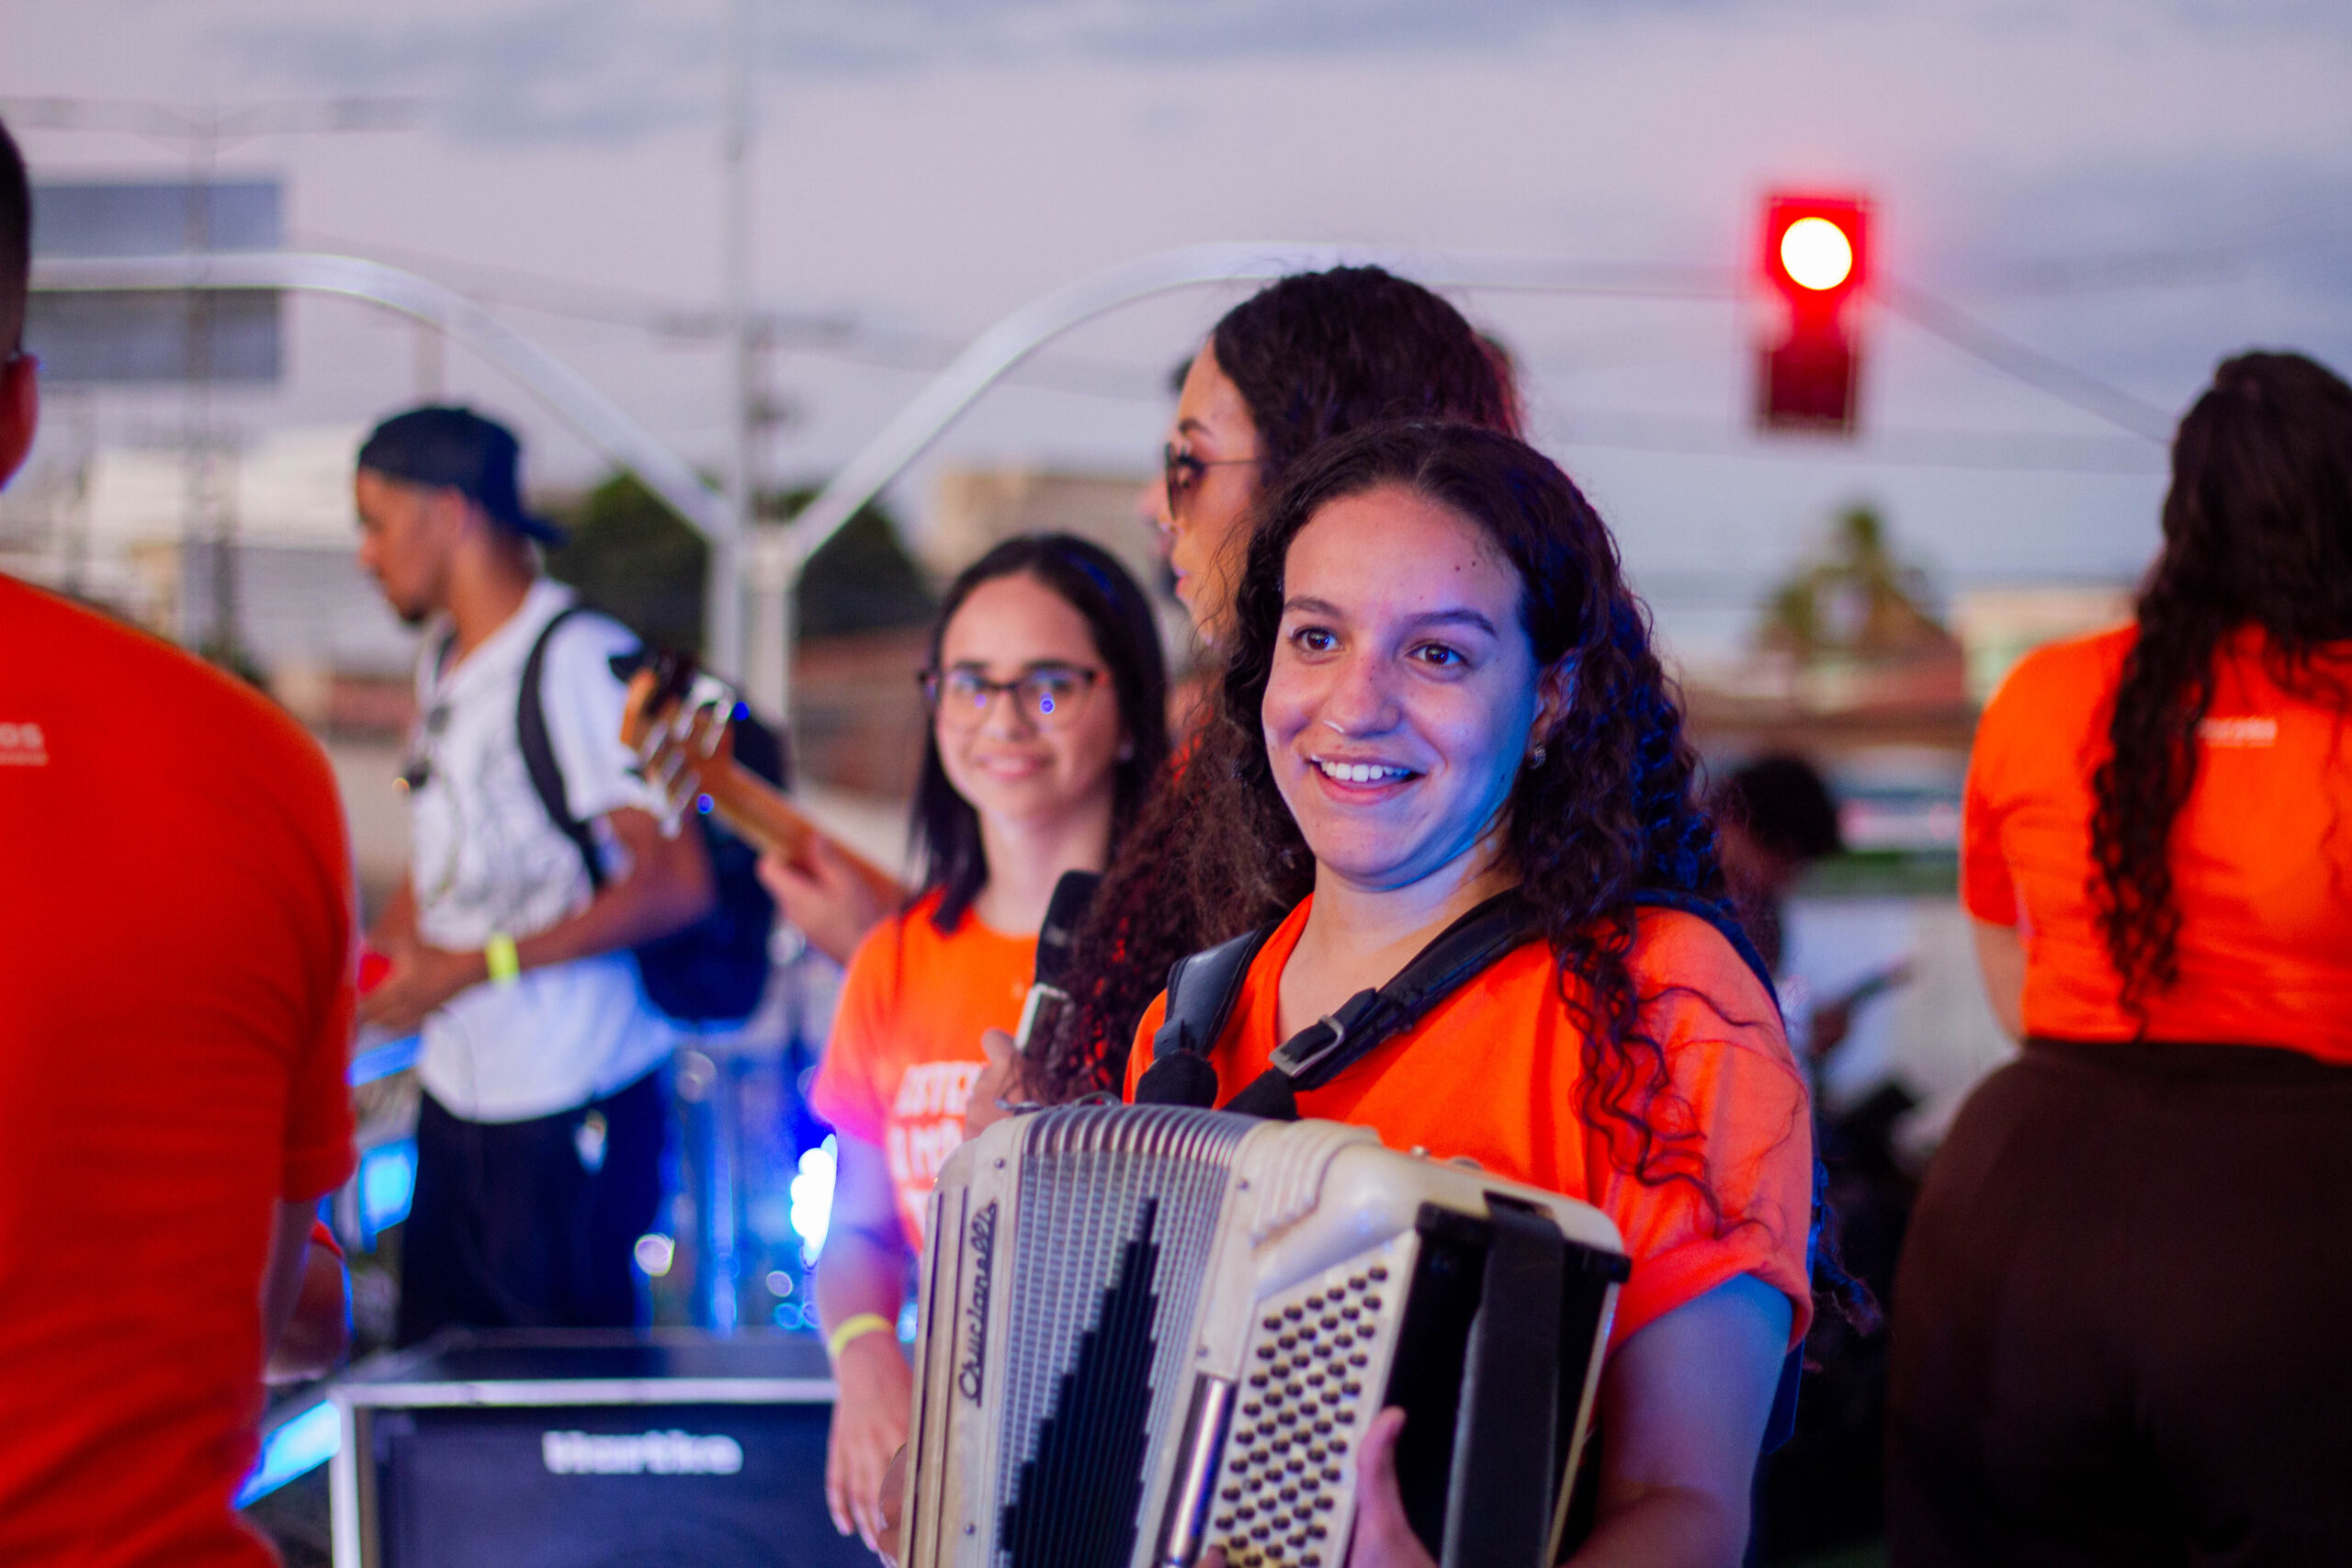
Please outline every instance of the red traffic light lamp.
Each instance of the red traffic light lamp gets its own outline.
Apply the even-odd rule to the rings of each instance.
[[[1763,430],[1849,435],[1855,427],[1860,351],[1851,302],[1868,281],[1869,206],[1859,198],[1775,195],[1768,200],[1762,256],[1764,277],[1784,306],[1783,317],[1760,345],[1757,417]]]

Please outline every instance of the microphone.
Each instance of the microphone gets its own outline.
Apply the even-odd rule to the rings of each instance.
[[[1015,1035],[1015,1047],[1024,1058],[1032,1055],[1032,1040],[1050,1041],[1072,998],[1062,985],[1073,957],[1078,931],[1101,879],[1098,874],[1080,871],[1066,872],[1056,884],[1039,936],[1033,983],[1027,994]]]

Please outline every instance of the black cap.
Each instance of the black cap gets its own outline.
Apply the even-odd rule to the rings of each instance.
[[[410,484],[458,490],[499,525],[550,545],[565,542],[564,530],[523,510],[518,489],[519,445],[506,426],[461,407],[424,406],[393,416],[378,424],[359,451],[356,466]]]

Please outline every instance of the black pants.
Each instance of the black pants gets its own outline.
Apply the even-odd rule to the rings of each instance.
[[[422,1103],[417,1135],[418,1165],[411,1212],[403,1228],[397,1342],[406,1347],[449,1325],[480,1327],[629,1327],[640,1320],[632,1247],[655,1220],[661,1196],[661,1164],[667,1122],[666,1073],[659,1068],[614,1094],[567,1112],[514,1122],[482,1123],[458,1118],[427,1094]]]
[[[2230,1046],[2034,1043],[1972,1096],[1928,1173],[1898,1268],[1894,1304],[1888,1461],[1889,1561],[1898,1568],[1996,1565],[2352,1564],[2352,1073],[2287,1051]]]

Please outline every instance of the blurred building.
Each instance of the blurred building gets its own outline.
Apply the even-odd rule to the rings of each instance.
[[[1737,660],[1684,669],[1683,677],[1693,732],[1709,751],[1793,750],[1815,755],[1849,753],[1888,746],[1965,753],[1974,727],[1962,642],[1936,617],[1924,575],[1895,558],[1880,517],[1859,507],[1841,516],[1826,547],[1766,596],[1750,653]]]
[[[2132,618],[2133,593],[2130,585],[2119,583],[2079,583],[2075,584],[2027,584],[1972,589],[1956,595],[1951,617],[1964,651],[1967,688],[1971,700],[1981,708],[2016,663],[2037,647],[2123,623]]]
[[[1156,546],[1148,506],[1152,481],[1134,475],[1081,474],[1036,469],[950,467],[938,474],[918,546],[924,566],[943,583],[1001,540],[1025,533],[1065,532],[1089,538],[1114,555],[1144,585],[1156,584],[1167,572]]]

